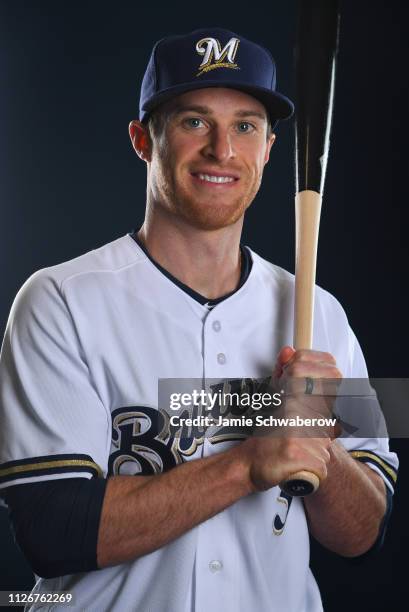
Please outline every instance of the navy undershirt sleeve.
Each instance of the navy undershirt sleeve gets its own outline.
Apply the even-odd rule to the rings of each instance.
[[[393,494],[387,486],[386,489],[386,509],[385,514],[381,523],[377,539],[370,549],[365,553],[356,557],[349,557],[344,559],[351,564],[359,564],[376,555],[381,549],[383,545],[388,525],[389,520],[391,515],[393,504]]]
[[[103,479],[72,478],[22,484],[9,487],[3,494],[8,507],[15,539],[35,574],[44,578],[51,578],[63,575],[97,570],[97,546],[98,530],[107,481]]]
[[[98,531],[107,480],[101,479],[93,479],[73,478],[17,485],[7,489],[4,496],[9,508],[15,539],[36,575],[46,578],[97,570],[97,547]],[[358,557],[346,559],[350,563],[361,563],[381,549],[392,508],[392,493],[387,489],[387,509],[381,525],[377,540],[368,552]]]

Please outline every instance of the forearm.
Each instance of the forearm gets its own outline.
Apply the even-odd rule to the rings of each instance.
[[[311,533],[320,543],[329,549],[341,555],[350,557],[362,554],[370,548],[378,536],[380,525],[386,510],[386,503],[385,486],[380,476],[364,464],[354,460],[341,445],[335,441],[330,448],[331,459],[327,467],[328,471],[328,476],[315,494],[304,499],[304,503]]]
[[[149,553],[161,547],[189,530],[193,527],[218,513],[250,492],[248,469],[234,448],[233,450],[198,460],[193,460],[157,476],[116,476],[109,479],[105,496],[99,530],[97,552],[98,566],[102,567],[118,564]]]

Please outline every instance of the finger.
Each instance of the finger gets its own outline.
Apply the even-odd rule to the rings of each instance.
[[[286,377],[301,378],[309,377],[316,379],[338,379],[342,378],[342,374],[334,364],[320,361],[307,361],[292,359],[287,364],[282,367],[283,372]]]
[[[297,361],[318,362],[322,362],[334,365],[336,364],[336,360],[332,354],[328,352],[306,349],[300,349],[294,352],[293,359]]]
[[[287,439],[287,447],[282,454],[284,463],[290,467],[290,474],[298,470],[302,464],[304,467],[300,469],[306,469],[318,475],[321,481],[327,476],[327,465],[330,461],[330,454],[328,448],[330,444],[330,440],[321,438],[309,438],[301,439]]]

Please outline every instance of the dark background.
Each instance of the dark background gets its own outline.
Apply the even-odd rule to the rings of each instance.
[[[122,1],[118,3],[4,0],[0,2],[0,140],[1,268],[0,330],[4,330],[11,303],[21,284],[37,269],[67,260],[112,240],[142,223],[144,209],[145,169],[132,150],[127,133],[128,120],[137,117],[138,87],[154,41],[168,34],[184,32],[208,25],[221,25],[269,47],[278,62],[279,89],[292,97],[294,92],[292,58],[295,27],[296,0],[239,4],[175,3],[171,5]],[[409,302],[407,284],[408,246],[405,238],[408,219],[407,203],[408,51],[405,3],[398,1],[344,0],[333,131],[320,236],[317,282],[340,299],[364,350],[371,377],[409,377],[407,341]],[[406,564],[409,541],[406,523],[408,514],[407,469],[409,458],[407,440],[393,440],[390,445],[400,453],[401,470],[388,537],[381,555],[364,564],[353,565],[313,546],[312,563],[328,611],[407,610],[405,578],[400,573]],[[247,215],[244,241],[266,258],[293,271],[294,213],[293,123],[281,124],[261,192]],[[5,510],[0,511],[0,589],[26,589],[32,586],[32,574],[12,541]]]

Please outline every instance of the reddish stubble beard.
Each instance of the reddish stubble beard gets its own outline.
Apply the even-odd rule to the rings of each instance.
[[[150,172],[153,178],[147,182],[151,185],[148,189],[148,201],[152,198],[154,206],[160,206],[163,211],[184,221],[189,225],[197,229],[210,231],[224,228],[234,224],[242,218],[246,210],[250,206],[258,191],[261,183],[261,176],[256,176],[256,172],[250,173],[244,168],[236,168],[240,177],[239,185],[226,188],[226,193],[218,192],[218,188],[195,185],[188,169],[181,167],[177,173],[172,163],[171,157],[166,148],[153,156]],[[223,167],[214,165],[214,171],[223,172]]]

